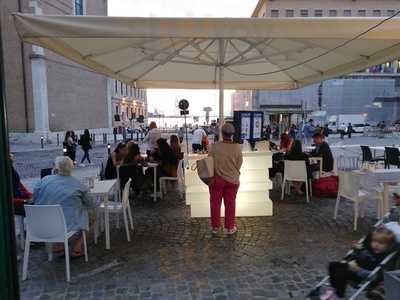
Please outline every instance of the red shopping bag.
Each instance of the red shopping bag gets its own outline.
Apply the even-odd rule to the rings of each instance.
[[[320,197],[333,198],[337,196],[338,190],[339,180],[338,176],[330,176],[326,177],[323,177],[313,181],[312,184],[312,188],[313,196]]]

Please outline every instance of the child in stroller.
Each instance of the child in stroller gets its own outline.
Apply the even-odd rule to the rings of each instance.
[[[348,252],[343,260],[339,262],[331,262],[329,265],[329,276],[326,277],[308,294],[307,299],[319,299],[330,300],[339,299],[345,297],[346,285],[350,284],[357,289],[349,299],[355,299],[367,288],[373,291],[370,287],[375,287],[382,283],[382,269],[393,269],[392,263],[397,260],[392,258],[398,258],[400,241],[399,207],[393,207],[391,211],[380,221],[375,226],[372,232],[362,239]],[[377,298],[373,297],[372,299],[385,299],[383,298]],[[330,286],[326,284],[330,281]]]
[[[358,244],[354,245],[354,252],[345,260],[338,262],[331,262],[329,265],[330,284],[334,288],[326,292],[331,294],[335,293],[339,298],[344,298],[347,284],[350,282],[358,284],[368,277],[375,268],[379,266],[382,261],[393,251],[396,244],[395,241],[395,236],[392,231],[391,231],[383,226],[377,228],[370,234],[367,237],[362,244]]]

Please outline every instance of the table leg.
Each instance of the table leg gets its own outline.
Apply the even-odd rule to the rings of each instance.
[[[381,218],[388,212],[389,212],[390,207],[389,202],[389,183],[384,183],[383,196],[383,201],[382,205]]]
[[[154,188],[153,201],[156,202],[157,200],[157,167],[154,167],[154,173],[153,171],[154,177]]]
[[[104,198],[104,202],[105,210],[104,208],[105,218],[105,223],[106,245],[106,249],[109,250],[110,248],[110,226],[109,219],[108,202],[108,196],[107,194]]]

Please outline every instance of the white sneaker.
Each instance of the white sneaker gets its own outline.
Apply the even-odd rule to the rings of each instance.
[[[236,233],[237,232],[237,228],[235,225],[235,227],[229,230],[226,230],[226,234],[228,235],[232,235]]]
[[[211,230],[212,234],[218,234],[219,232],[219,228],[212,228]]]

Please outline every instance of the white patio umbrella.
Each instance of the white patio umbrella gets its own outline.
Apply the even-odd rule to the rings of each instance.
[[[388,20],[380,18],[298,18],[256,19],[205,18],[141,18],[86,16],[54,16],[14,14],[16,27],[23,41],[49,49],[78,63],[104,74],[140,88],[179,88],[212,89],[216,88],[220,90],[220,120],[223,120],[223,89],[293,89],[367,68],[371,66],[395,59],[400,55],[400,19],[395,18]]]

